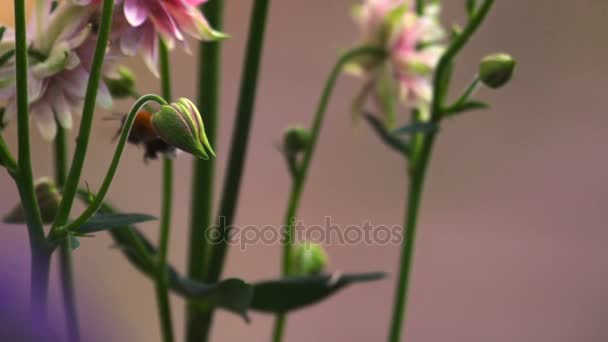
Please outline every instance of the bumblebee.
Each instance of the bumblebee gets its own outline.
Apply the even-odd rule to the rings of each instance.
[[[151,120],[153,114],[147,111],[140,111],[137,114],[128,137],[128,142],[137,146],[143,146],[145,151],[144,156],[144,161],[153,160],[158,159],[158,154],[163,154],[172,157],[176,154],[176,149],[174,146],[170,145],[160,138],[153,126]],[[117,138],[124,127],[126,121],[127,115],[123,115],[121,126],[116,136]]]

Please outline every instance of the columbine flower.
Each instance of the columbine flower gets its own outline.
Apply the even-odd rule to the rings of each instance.
[[[90,64],[89,55],[83,48],[86,42],[91,40],[91,26],[89,22],[93,13],[92,9],[63,3],[52,14],[50,10],[51,1],[46,1],[45,7],[37,10],[36,18],[30,28],[28,45],[30,53],[28,83],[29,112],[36,123],[43,137],[47,140],[52,140],[56,134],[56,120],[66,129],[72,128],[72,112],[80,112],[86,92]],[[0,67],[0,100],[6,103],[5,121],[16,114],[15,65],[14,60]],[[108,108],[111,104],[112,99],[105,85],[101,83],[97,97],[98,104]]]
[[[388,57],[382,59],[374,58],[361,58],[348,67],[349,72],[362,76],[367,80],[362,91],[355,103],[355,109],[359,110],[366,98],[371,94],[383,113],[388,116],[387,120],[391,122],[394,111],[389,101],[398,96],[407,107],[423,107],[429,103],[432,97],[431,76],[443,49],[438,43],[443,36],[443,31],[438,22],[439,6],[435,3],[427,5],[422,16],[416,14],[413,3],[406,0],[368,0],[363,4],[355,9],[355,17],[359,24],[362,32],[362,45],[378,47],[385,49]]]
[[[159,44],[158,37],[160,36],[166,45],[171,49],[178,43],[187,51],[189,50],[185,36],[187,34],[199,40],[219,40],[228,36],[212,29],[202,13],[195,7],[209,0],[122,0],[122,4],[118,6],[112,30],[117,33],[117,43],[124,55],[134,55],[139,51],[142,55],[146,64],[152,72],[158,75],[157,64]],[[80,5],[92,5],[96,8],[102,0],[71,0]]]

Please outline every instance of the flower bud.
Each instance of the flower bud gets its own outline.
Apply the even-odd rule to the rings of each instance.
[[[501,87],[508,83],[512,76],[517,62],[508,54],[493,54],[485,57],[481,62],[479,70],[479,76],[482,82],[488,87],[496,89]]]
[[[105,83],[111,95],[115,98],[125,98],[130,96],[135,93],[135,77],[132,71],[128,68],[124,66],[120,66],[116,71],[104,77]]]
[[[36,182],[35,191],[43,223],[48,224],[53,222],[57,213],[59,206],[62,197],[54,182],[48,178],[42,178]],[[22,206],[19,204],[4,217],[3,222],[8,223],[20,224],[26,222],[25,213]]]
[[[208,151],[215,158],[215,154],[207,138],[203,121],[201,116],[195,105],[189,100],[185,98],[181,98],[176,102],[161,106],[160,110],[152,116],[152,124],[157,133],[165,142],[197,157],[205,160],[209,159]]]
[[[322,273],[327,265],[328,261],[328,257],[323,247],[317,244],[306,242],[294,245],[291,251],[290,262],[290,269],[291,275],[299,276],[314,275]]]
[[[310,144],[311,140],[311,135],[308,129],[301,127],[292,127],[287,129],[284,135],[284,147],[287,152],[294,153],[301,152],[307,149]]]

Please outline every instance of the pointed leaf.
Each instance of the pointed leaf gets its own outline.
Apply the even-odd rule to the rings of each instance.
[[[336,273],[332,275],[324,275],[304,277],[293,277],[270,281],[262,282],[254,284],[254,297],[251,305],[251,309],[258,311],[270,313],[284,313],[298,309],[318,302],[325,299],[346,286],[357,283],[376,281],[384,278],[386,274],[380,273],[343,274]]]
[[[173,266],[168,265],[167,270],[171,289],[183,297],[195,299],[196,304],[205,309],[213,307],[219,307],[237,314],[247,320],[247,312],[253,297],[253,286],[239,279],[228,279],[216,284],[203,284],[182,276],[178,272]],[[157,249],[144,235],[131,225],[127,225],[118,229],[108,230],[111,236],[119,248],[133,266],[150,278],[155,276],[155,268],[146,261],[155,257]],[[79,190],[78,197],[86,203],[92,198],[87,190]],[[117,211],[105,202],[99,211],[106,214],[111,214]],[[141,255],[136,246],[139,242],[148,255]]]
[[[435,123],[427,122],[421,122],[417,123],[414,123],[397,129],[392,132],[395,134],[399,134],[403,135],[407,134],[426,133],[433,132],[437,130],[437,126]]]
[[[458,103],[444,110],[444,115],[447,117],[456,115],[471,111],[477,110],[481,110],[490,108],[489,104],[483,102],[475,101],[468,101],[463,103]]]
[[[387,131],[384,125],[375,115],[368,113],[364,113],[364,117],[376,134],[381,138],[384,143],[393,149],[400,153],[406,154],[409,152],[409,148],[406,142],[402,140],[398,137],[394,135]]]
[[[76,250],[80,245],[80,243],[76,236],[73,235],[75,234],[69,233],[70,248],[73,250]]]
[[[77,229],[77,232],[81,234],[88,234],[108,230],[110,230],[132,224],[156,220],[155,217],[145,214],[97,214]]]

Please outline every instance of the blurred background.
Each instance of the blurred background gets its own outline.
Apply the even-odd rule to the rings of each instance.
[[[606,94],[605,78],[608,73],[608,2],[603,0],[533,0],[498,1],[487,21],[458,61],[453,97],[470,80],[481,57],[490,52],[510,52],[520,61],[515,80],[501,91],[482,90],[477,96],[493,105],[489,111],[471,113],[445,123],[434,154],[423,203],[406,335],[410,341],[606,341],[608,337],[608,263],[606,210],[608,203],[608,174]],[[282,1],[272,3],[259,94],[236,224],[281,224],[290,182],[281,156],[274,147],[289,124],[310,122],[322,85],[340,50],[350,47],[358,33],[348,13],[353,0]],[[346,76],[341,79],[331,104],[299,215],[306,225],[319,224],[330,214],[334,223],[344,227],[369,220],[374,224],[402,224],[406,186],[403,161],[382,145],[368,128],[352,129],[349,106],[360,81]],[[93,239],[84,239],[75,254],[79,309],[88,337],[101,333],[112,341],[159,341],[159,334],[152,283],[135,271],[115,248],[108,235],[100,234]],[[392,274],[386,281],[351,287],[326,301],[289,316],[286,341],[382,341],[387,335],[399,250],[398,246],[361,245],[328,247],[332,271],[386,271]],[[233,122],[251,0],[227,1],[225,30],[234,37],[224,44],[221,125],[218,153],[218,187],[222,184]],[[159,162],[142,163],[142,150],[128,148],[108,198],[124,211],[154,213],[159,212]],[[279,275],[280,247],[257,245],[242,251],[231,249],[225,276],[257,281]],[[171,262],[183,270],[186,258],[191,166],[191,158],[182,155],[177,161],[176,203],[171,242]],[[0,283],[11,273],[25,288],[28,276],[26,228],[0,224]],[[83,178],[93,190],[99,186],[115,147],[111,142],[119,123],[101,120],[108,114],[98,113]],[[250,326],[232,314],[219,313],[213,333],[213,341],[269,341],[273,317],[253,313]],[[175,95],[193,97],[195,58],[177,51],[173,56]],[[34,130],[33,139],[35,176],[52,176],[51,149]],[[19,199],[12,181],[4,171],[0,175],[0,212],[7,212]],[[444,24],[464,21],[463,1],[444,1]],[[136,58],[131,64],[138,72],[141,91],[158,92],[158,83]],[[175,296],[173,314],[180,339],[183,332],[183,301]],[[1,4],[0,21],[12,23],[11,1]],[[57,273],[53,273],[52,306],[58,306]],[[15,124],[5,131],[10,145],[15,148]],[[153,240],[157,237],[156,223],[144,229]],[[116,103],[115,112],[127,111],[130,103]]]

